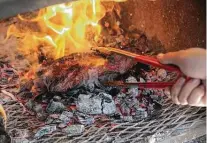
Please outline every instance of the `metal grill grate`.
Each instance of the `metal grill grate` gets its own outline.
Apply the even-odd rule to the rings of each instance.
[[[180,106],[174,105],[168,101],[166,101],[162,109],[153,118],[133,123],[129,123],[129,122],[117,124],[117,122],[115,126],[111,126],[111,123],[107,123],[100,127],[98,127],[94,124],[93,126],[87,127],[85,131],[82,135],[75,137],[69,137],[60,131],[56,131],[50,135],[45,136],[39,139],[34,139],[34,134],[32,134],[33,130],[43,124],[35,118],[35,116],[28,115],[27,112],[23,113],[24,109],[20,104],[15,101],[10,100],[5,103],[4,107],[6,111],[8,119],[7,124],[7,130],[9,134],[12,138],[13,142],[17,142],[21,140],[26,138],[32,143],[56,143],[69,142],[73,143],[82,142],[89,143],[98,142],[124,142],[122,143],[131,142],[150,142],[150,140],[161,141],[165,139],[170,137],[179,135],[184,132],[192,128],[195,124],[200,123],[205,123],[204,118],[205,120],[206,115],[205,108],[198,108],[186,106]]]

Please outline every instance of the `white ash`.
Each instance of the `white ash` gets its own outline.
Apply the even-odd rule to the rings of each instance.
[[[44,136],[45,135],[53,133],[55,130],[56,132],[56,126],[54,125],[52,126],[45,126],[40,128],[36,133],[34,137],[34,138],[38,139]]]
[[[124,116],[123,115],[122,120],[128,122],[132,122],[133,121],[133,117],[131,116]]]
[[[137,82],[137,79],[135,77],[131,76],[129,76],[126,80],[127,83],[132,83]]]
[[[75,125],[71,125],[63,129],[63,133],[64,132],[68,134],[68,136],[73,136],[80,135],[84,132],[85,128],[84,125],[77,124]]]
[[[57,102],[60,102],[61,101],[61,97],[56,95],[56,96],[53,97],[53,100]]]
[[[104,93],[99,93],[99,95],[97,96],[102,97],[102,102],[103,112],[101,113],[106,114],[112,114],[116,112],[116,107],[111,95]]]
[[[76,103],[77,109],[81,112],[88,114],[111,114],[115,113],[116,109],[115,104],[111,96],[111,95],[104,93],[99,93],[98,95],[94,95],[90,94],[86,95],[84,94],[80,94]]]
[[[136,110],[135,114],[135,118],[138,119],[143,119],[147,117],[148,115],[147,111],[144,109],[140,108]]]
[[[47,112],[50,113],[60,113],[64,111],[65,109],[65,105],[64,107],[63,103],[59,102],[54,102],[56,101],[51,100],[46,109]]]
[[[138,82],[136,78],[132,76],[130,76],[126,79],[126,83],[137,83]],[[138,89],[138,86],[134,87],[131,87],[131,89]]]
[[[90,94],[87,95],[83,94],[81,94],[78,96],[78,100],[76,104],[77,108],[77,110],[78,110],[84,113],[89,114],[101,114],[102,112],[101,108],[102,109],[101,103],[102,99],[101,99],[97,96],[92,97],[94,96]]]
[[[133,87],[129,88],[129,89],[127,93],[129,96],[133,97],[133,100],[137,100],[136,97],[137,97],[139,93],[138,86],[137,87]],[[128,83],[137,83],[138,82],[136,78],[132,76],[131,76],[127,78],[126,81]]]
[[[68,125],[64,123],[60,123],[58,126],[58,128],[60,128],[61,129],[66,127]]]
[[[88,82],[87,87],[87,88],[91,93],[95,90],[95,86],[94,83],[90,82]]]
[[[122,92],[118,93],[117,96],[118,98],[122,98],[126,97],[126,94]]]
[[[166,79],[167,75],[167,71],[164,69],[160,69],[157,71],[157,75],[158,79],[162,80],[165,79]]]
[[[145,83],[146,81],[142,78],[140,76],[140,81],[141,83]]]
[[[70,121],[73,116],[73,113],[68,111],[63,111],[59,118],[62,122],[66,124],[67,123]]]

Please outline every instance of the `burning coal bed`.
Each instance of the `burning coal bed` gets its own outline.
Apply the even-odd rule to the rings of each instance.
[[[36,78],[20,84],[20,90],[15,95],[19,102],[26,108],[27,112],[43,123],[41,127],[37,128],[33,133],[33,136],[29,136],[28,139],[38,139],[53,133],[59,131],[69,136],[76,136],[80,135],[89,127],[93,125],[100,127],[108,123],[112,127],[124,122],[137,122],[154,117],[162,107],[162,105],[166,97],[165,91],[161,89],[141,89],[138,87],[129,87],[131,88],[107,86],[103,84],[110,81],[137,82],[170,81],[174,79],[174,74],[163,69],[159,69],[139,63],[129,58],[115,54],[105,54],[97,51],[86,53],[74,53],[55,60],[50,59],[39,51],[39,61],[41,65],[36,73]],[[131,26],[126,29],[120,27],[116,30],[112,29],[106,19],[103,19],[103,33],[93,42],[98,46],[108,46],[117,48],[139,54],[154,56],[160,52],[164,52],[162,46],[153,41],[148,39],[145,35]],[[19,76],[18,71],[14,70],[15,67],[11,67],[9,63],[1,59],[0,68],[0,86],[3,92],[10,88],[18,87],[18,80]],[[117,25],[121,24],[117,21]]]
[[[108,81],[140,82],[165,81],[173,80],[173,74],[168,72],[163,69],[158,69],[139,63],[137,63],[132,59],[115,54],[107,55],[97,52],[92,53],[82,53],[69,55],[54,61],[49,61],[44,63],[37,73],[38,77],[35,79],[29,81],[21,86],[20,90],[16,95],[17,99],[25,106],[29,113],[33,115],[43,122],[45,124],[37,130],[34,136],[36,138],[40,138],[45,135],[50,134],[55,131],[60,130],[69,136],[76,136],[81,134],[84,132],[84,128],[93,124],[100,126],[106,123],[110,123],[112,126],[120,123],[121,122],[136,122],[150,118],[152,118],[162,107],[162,103],[164,102],[165,94],[163,90],[147,89],[139,89],[139,87],[122,88],[120,87],[110,87],[103,84]],[[133,48],[133,50],[126,47],[133,47],[132,43],[134,43],[147,46],[148,41],[144,35],[141,36],[137,39],[130,39],[126,40],[123,35],[120,36],[124,38],[120,41],[115,38],[118,44],[123,41],[130,41],[127,46],[124,47],[125,50],[132,51],[140,54],[140,49]],[[6,82],[6,77],[12,76],[12,78],[15,78],[15,72],[8,65],[1,63],[1,82]],[[93,64],[93,62],[86,62],[98,58],[107,61],[102,65],[98,66]],[[8,75],[4,75],[5,72]],[[15,83],[9,83],[13,85]]]

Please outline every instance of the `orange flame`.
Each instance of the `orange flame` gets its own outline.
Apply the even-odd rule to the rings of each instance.
[[[67,4],[61,4],[53,6],[48,7],[40,10],[38,15],[35,19],[29,20],[24,19],[23,17],[19,16],[20,19],[24,21],[37,22],[41,29],[41,33],[34,33],[27,35],[24,33],[20,33],[16,30],[14,33],[15,28],[12,26],[8,32],[10,35],[15,33],[16,36],[23,36],[25,39],[24,45],[28,45],[27,49],[21,48],[22,49],[28,51],[28,46],[34,45],[32,49],[36,49],[40,43],[44,43],[54,48],[50,49],[55,59],[62,57],[67,54],[70,54],[76,52],[86,52],[90,50],[90,42],[86,38],[86,29],[91,26],[93,30],[94,35],[99,35],[101,31],[101,27],[98,23],[101,18],[105,16],[105,9],[102,5],[100,0],[82,0]],[[32,42],[33,44],[30,43],[26,44],[26,40]]]
[[[22,39],[19,46],[19,51],[24,54],[33,66],[37,68],[38,62],[39,47],[42,47],[43,53],[47,56],[56,59],[72,53],[79,52],[86,52],[90,51],[91,45],[89,41],[93,39],[87,39],[86,33],[89,31],[95,37],[99,36],[101,32],[101,27],[98,22],[105,16],[106,10],[104,6],[102,5],[101,1],[110,1],[108,0],[80,0],[75,2],[65,4],[61,4],[48,7],[40,10],[37,17],[33,19],[26,19],[19,15],[19,19],[26,22],[35,23],[38,25],[39,31],[33,29],[21,30],[13,25],[10,26],[7,32],[6,40],[12,35],[16,37],[20,37]],[[126,0],[113,0],[111,1],[121,2]],[[34,71],[30,71],[28,76],[31,76],[31,73],[35,73]],[[36,68],[32,68],[33,70]]]

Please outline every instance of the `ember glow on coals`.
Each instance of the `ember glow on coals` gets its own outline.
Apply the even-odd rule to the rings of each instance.
[[[25,58],[29,60],[31,64],[31,70],[22,76],[26,77],[26,83],[21,83],[20,89],[16,95],[17,100],[26,108],[28,113],[35,116],[38,120],[42,122],[41,126],[34,131],[33,141],[55,132],[60,131],[68,136],[77,136],[82,134],[87,127],[94,125],[100,127],[107,123],[113,127],[121,122],[130,122],[139,121],[151,117],[153,113],[161,108],[165,94],[163,90],[139,89],[139,87],[123,88],[105,86],[103,82],[117,80],[127,82],[137,82],[168,81],[173,79],[173,75],[163,69],[159,69],[138,63],[131,59],[126,57],[114,54],[107,55],[98,51],[88,52],[92,45],[106,46],[110,46],[123,49],[132,52],[142,54],[153,52],[154,49],[150,48],[150,42],[143,33],[139,33],[131,27],[128,31],[119,27],[120,22],[115,20],[116,25],[111,24],[114,17],[104,16],[108,10],[102,4],[100,0],[81,0],[73,3],[63,4],[49,7],[41,10],[36,18],[28,20],[23,16],[19,16],[21,22],[34,23],[39,29],[26,28],[20,29],[13,24],[8,31],[8,36],[12,35],[20,38],[20,45],[19,50]],[[3,71],[0,75],[7,74],[7,71]],[[9,84],[13,80],[6,82]],[[113,9],[113,5],[112,7],[108,9]]]

